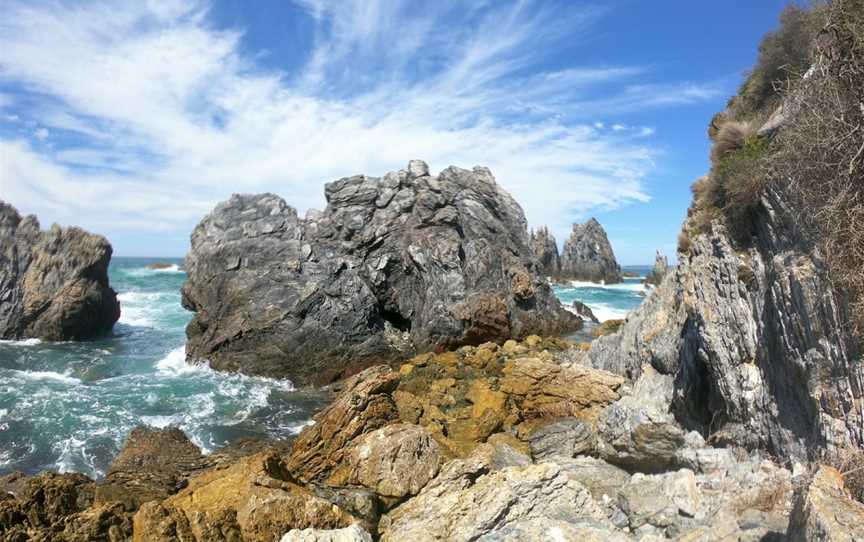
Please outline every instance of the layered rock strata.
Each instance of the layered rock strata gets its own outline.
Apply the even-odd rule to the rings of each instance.
[[[583,224],[574,224],[569,238],[565,241],[560,257],[560,270],[558,274],[559,280],[571,280],[586,281],[609,284],[619,283],[623,281],[620,267],[617,261],[605,231],[596,219],[592,218]]]

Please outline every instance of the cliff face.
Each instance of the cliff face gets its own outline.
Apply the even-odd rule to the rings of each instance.
[[[558,275],[560,268],[560,259],[556,240],[554,236],[549,232],[548,228],[544,227],[536,231],[532,231],[530,237],[530,247],[539,262],[539,271],[541,275],[548,277],[553,277]]]
[[[74,227],[64,228],[54,225],[47,231],[40,231],[38,220],[32,215],[22,218],[12,206],[0,201],[0,338],[11,339],[34,337],[50,340],[77,340],[90,338],[109,332],[121,314],[115,292],[109,286],[107,271],[112,251],[111,247],[105,238]]]
[[[559,278],[566,280],[579,280],[611,284],[623,282],[620,267],[617,262],[605,231],[596,219],[592,218],[584,224],[574,224],[570,237],[565,241],[560,258],[560,267]]]
[[[645,363],[675,378],[673,408],[681,422],[718,442],[765,449],[782,456],[805,457],[819,448],[864,443],[862,408],[864,373],[848,330],[845,300],[827,275],[823,257],[799,227],[790,195],[772,187],[763,194],[750,248],[736,248],[721,220],[713,221],[710,232],[690,235],[690,248],[677,267],[632,315],[617,334],[597,340],[589,355],[592,365],[636,377]]]
[[[214,368],[288,378],[299,384],[333,380],[350,367],[392,359],[410,352],[523,337],[532,333],[557,334],[577,327],[582,323],[564,310],[538,272],[529,245],[524,214],[512,197],[500,188],[487,168],[476,168],[472,171],[451,167],[432,177],[425,163],[412,160],[407,169],[376,178],[357,176],[328,183],[324,189],[329,204],[323,212],[311,212],[304,220],[280,198],[272,194],[234,196],[202,220],[193,233],[191,250],[186,260],[188,280],[183,289],[184,306],[197,313],[187,329],[187,356],[208,359]]]

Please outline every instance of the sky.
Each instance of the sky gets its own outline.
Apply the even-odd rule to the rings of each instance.
[[[410,159],[425,159],[434,174],[450,165],[490,167],[498,182],[520,202],[531,227],[549,226],[561,245],[573,224],[595,216],[604,226],[622,265],[652,264],[656,248],[674,257],[677,234],[690,201],[689,185],[708,169],[707,123],[733,93],[754,61],[761,36],[774,27],[786,1],[605,0],[599,1],[264,0],[59,2],[0,0],[0,198],[39,218],[42,224],[78,225],[109,238],[116,256],[184,256],[192,229],[216,204],[234,193],[275,192],[299,211],[324,207],[323,183],[356,174],[376,176],[405,167]]]

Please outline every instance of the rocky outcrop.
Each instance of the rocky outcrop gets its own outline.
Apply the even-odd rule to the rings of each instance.
[[[646,277],[643,282],[647,285],[652,286],[659,286],[668,272],[669,268],[668,259],[663,253],[658,250],[655,257],[655,263],[650,273]]]
[[[583,224],[574,224],[570,236],[564,243],[560,258],[560,271],[558,276],[559,280],[576,280],[610,284],[623,282],[621,271],[605,231],[596,219],[592,218]]]
[[[525,337],[533,333],[555,335],[580,326],[578,318],[564,310],[538,272],[521,207],[497,184],[489,169],[478,167],[472,171],[451,167],[432,177],[425,163],[413,160],[406,170],[389,173],[380,179],[359,175],[329,183],[324,187],[328,205],[322,212],[311,211],[302,219],[284,200],[272,194],[238,195],[219,205],[193,230],[191,251],[186,261],[188,280],[183,289],[183,305],[196,313],[187,330],[187,358],[208,360],[215,369],[288,378],[298,384],[330,381],[375,362],[399,359],[413,352]]]
[[[821,466],[808,485],[802,487],[796,495],[794,508],[787,535],[789,542],[850,542],[864,540],[864,504],[853,500],[845,487],[841,473],[831,467]]]
[[[862,407],[864,388],[864,367],[857,361],[855,343],[850,334],[844,296],[832,286],[821,255],[799,227],[791,195],[770,187],[763,195],[749,246],[736,246],[721,220],[713,221],[710,232],[690,232],[690,249],[679,257],[680,263],[632,314],[617,333],[597,340],[588,354],[588,364],[637,378],[644,363],[674,379],[673,411],[686,426],[711,437],[712,441],[768,450],[781,456],[807,457],[809,452],[864,443]]]
[[[112,252],[111,246],[105,238],[74,227],[62,228],[56,224],[46,231],[40,231],[39,221],[32,214],[22,218],[12,206],[0,200],[0,339],[13,339],[33,337],[49,340],[78,340],[92,338],[109,332],[121,314],[115,291],[110,288],[107,272]]]
[[[536,258],[539,264],[539,271],[542,276],[549,277],[554,277],[558,275],[560,270],[560,260],[558,248],[555,237],[549,232],[548,228],[544,227],[534,231],[532,230],[530,236],[530,247]]]
[[[177,494],[161,502],[152,501],[144,504],[134,516],[134,542],[177,540],[212,542],[240,540],[254,542],[273,542],[289,530],[312,528],[326,529],[343,528],[362,521],[348,511],[332,502],[316,495],[309,489],[293,482],[290,474],[281,459],[270,451],[240,459],[229,467],[212,469],[190,479],[188,487]]]

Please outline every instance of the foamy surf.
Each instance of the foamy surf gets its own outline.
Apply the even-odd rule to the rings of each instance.
[[[12,370],[13,373],[21,379],[33,381],[44,381],[60,383],[72,386],[83,384],[80,379],[68,375],[50,371],[32,371]]]
[[[27,338],[29,339],[13,340],[0,340],[0,344],[5,344],[15,346],[33,346],[41,344],[43,340],[36,338]]]

